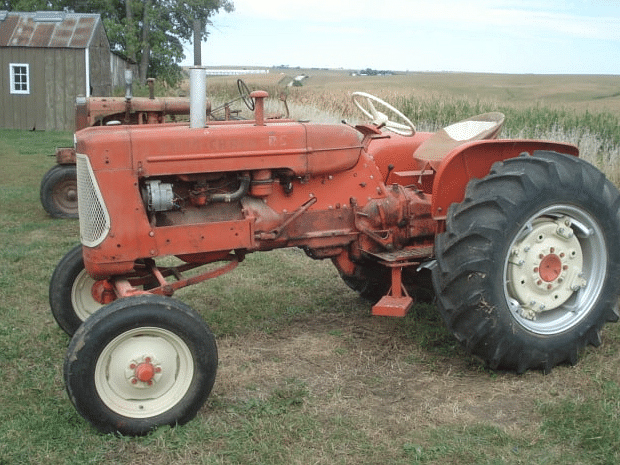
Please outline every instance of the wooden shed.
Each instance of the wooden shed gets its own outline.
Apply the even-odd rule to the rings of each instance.
[[[119,56],[111,52],[109,42],[99,14],[77,14],[61,12],[32,12],[26,13],[0,11],[0,127],[33,130],[73,130],[75,126],[75,100],[77,96],[110,96],[114,87],[124,84],[125,61]]]

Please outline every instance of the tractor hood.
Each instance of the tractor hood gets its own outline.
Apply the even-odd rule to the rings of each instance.
[[[345,125],[310,124],[295,122],[273,123],[258,127],[250,122],[236,122],[232,124],[215,123],[203,128],[194,129],[178,124],[87,128],[76,133],[76,151],[88,156],[94,170],[121,170],[131,168],[141,176],[146,176],[270,169],[285,169],[300,177],[323,175],[351,169],[357,163],[362,149],[362,135],[352,127]]]

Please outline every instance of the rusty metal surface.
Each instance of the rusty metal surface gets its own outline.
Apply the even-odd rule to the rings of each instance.
[[[93,39],[97,25],[101,22],[100,16],[96,14],[78,14],[51,12],[44,13],[15,13],[9,12],[4,20],[0,22],[0,47],[31,47],[36,48],[41,47],[64,48],[87,48]]]
[[[137,262],[161,256],[173,256],[196,263],[210,263],[233,251],[243,254],[286,247],[300,247],[314,259],[332,258],[341,274],[359,280],[368,261],[391,269],[391,291],[372,308],[375,315],[404,316],[413,301],[402,288],[404,268],[410,272],[434,254],[434,238],[444,227],[444,211],[450,203],[462,199],[468,179],[485,177],[493,163],[536,148],[559,149],[559,144],[513,140],[465,141],[461,146],[433,159],[442,160],[439,167],[431,169],[428,160],[416,158],[417,150],[433,138],[430,134],[419,133],[411,137],[383,134],[378,127],[316,124],[288,120],[274,121],[264,118],[265,92],[252,92],[255,103],[254,120],[215,122],[196,129],[184,124],[88,127],[76,133],[76,148],[81,160],[88,160],[88,170],[82,170],[82,198],[99,198],[101,213],[80,215],[82,230],[98,230],[94,245],[83,242],[84,267],[93,278],[121,282],[133,273]],[[158,99],[147,100],[144,107],[164,108]],[[112,107],[121,100],[97,101],[101,107]],[[395,184],[394,179],[404,179],[408,184]]]

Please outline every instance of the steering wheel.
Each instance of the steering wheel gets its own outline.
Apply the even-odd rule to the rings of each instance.
[[[389,130],[397,134],[409,137],[414,135],[416,131],[414,124],[401,112],[386,102],[379,98],[370,94],[363,92],[353,92],[352,97],[353,103],[360,109],[363,114],[369,118],[372,123],[380,127],[384,127]],[[377,110],[373,102],[378,104],[388,110],[405,124],[391,120],[388,115]],[[367,108],[364,108],[360,102],[360,100],[365,102]]]
[[[247,107],[250,111],[254,111],[255,103],[254,99],[250,97],[250,92],[245,82],[241,79],[237,79],[237,85],[239,92],[241,98]]]

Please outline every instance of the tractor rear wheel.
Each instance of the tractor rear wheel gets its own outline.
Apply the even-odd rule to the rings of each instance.
[[[481,357],[492,369],[503,368],[523,372],[529,369],[541,369],[546,373],[559,363],[576,363],[580,352],[587,344],[600,345],[600,330],[605,322],[618,321],[617,302],[620,290],[620,194],[601,172],[581,159],[552,152],[534,152],[533,156],[522,156],[495,164],[485,179],[469,181],[463,202],[450,207],[446,223],[446,232],[438,236],[436,242],[436,265],[433,269],[433,281],[440,311],[449,329],[471,354]]]
[[[204,320],[188,306],[171,298],[154,295],[142,295],[118,300],[106,306],[90,317],[76,332],[70,343],[64,363],[64,378],[68,394],[77,411],[102,433],[114,432],[129,436],[142,435],[161,425],[181,425],[192,419],[207,399],[215,381],[218,359],[215,338]]]
[[[43,207],[48,214],[55,218],[78,218],[77,183],[77,174],[75,165],[63,165],[57,164],[46,173],[41,181],[40,192],[40,200]]]
[[[52,313],[59,326],[69,335],[73,335],[83,321],[103,306],[93,297],[92,289],[96,281],[90,277],[85,269],[81,245],[77,245],[66,254],[57,265],[50,280],[49,291],[49,302]]]

